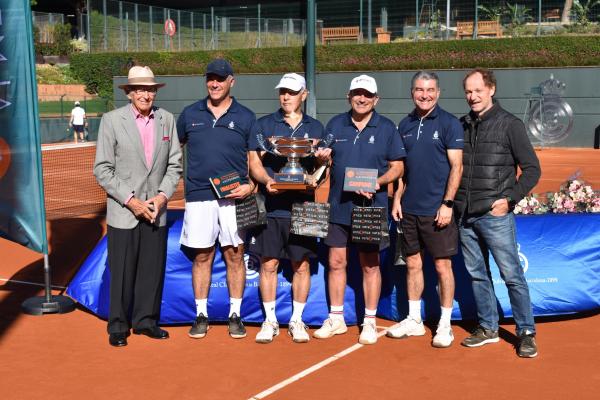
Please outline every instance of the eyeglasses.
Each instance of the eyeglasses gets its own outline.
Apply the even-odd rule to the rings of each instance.
[[[157,88],[153,87],[145,87],[143,88],[132,88],[131,92],[135,93],[137,95],[142,95],[146,93],[152,96],[157,94]]]

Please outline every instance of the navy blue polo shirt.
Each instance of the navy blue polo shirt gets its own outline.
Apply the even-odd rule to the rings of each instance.
[[[281,109],[273,113],[262,117],[256,122],[252,137],[250,144],[250,150],[262,150],[258,144],[256,135],[261,134],[266,138],[273,136],[311,138],[316,138],[321,139],[324,135],[324,127],[319,121],[303,113],[302,119],[294,129],[284,120],[284,113]],[[265,195],[265,204],[268,216],[282,218],[291,218],[291,209],[294,202],[314,201],[314,196],[309,194],[291,190],[283,192],[279,194],[269,194],[261,183],[260,189]],[[263,165],[269,176],[274,177],[274,173],[280,171],[283,166],[287,163],[287,157],[281,157],[266,152],[262,160]],[[302,165],[309,173],[315,168],[315,158],[313,156],[300,159]]]
[[[187,146],[185,193],[186,201],[204,201],[218,199],[209,181],[210,177],[217,177],[236,170],[242,178],[243,182],[247,182],[248,170],[247,154],[252,128],[256,120],[253,112],[236,101],[234,97],[228,111],[217,120],[207,106],[207,97],[186,107],[182,112],[177,121],[177,129],[180,142]]]
[[[368,123],[363,130],[359,131],[352,121],[351,116],[351,111],[332,117],[327,125],[326,134],[333,134],[335,139],[332,149],[332,157],[331,180],[329,196],[329,201],[331,205],[330,222],[340,224],[351,225],[351,214],[354,206],[374,206],[387,208],[388,202],[388,190],[387,185],[383,185],[374,196],[372,202],[353,192],[343,192],[343,186],[346,167],[378,169],[378,177],[388,171],[388,162],[402,159],[406,155],[403,143],[394,123],[390,120],[374,111]]]
[[[402,211],[410,214],[424,216],[435,216],[445,195],[450,169],[450,165],[447,154],[448,149],[463,149],[464,141],[464,132],[459,120],[453,115],[443,110],[438,104],[427,117],[421,119],[415,110],[400,122],[398,129],[402,137],[407,154],[405,161],[405,169],[404,178],[406,186],[402,199]]]

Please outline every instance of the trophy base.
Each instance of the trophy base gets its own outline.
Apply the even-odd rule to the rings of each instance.
[[[276,189],[279,190],[294,190],[307,191],[311,192],[317,189],[313,186],[305,183],[303,183],[277,182],[279,183],[272,184],[271,187]]]

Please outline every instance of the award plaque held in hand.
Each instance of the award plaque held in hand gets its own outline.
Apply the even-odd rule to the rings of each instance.
[[[258,143],[263,150],[277,156],[287,157],[287,162],[283,168],[275,174],[274,178],[276,182],[272,187],[282,190],[309,190],[314,187],[314,181],[302,166],[299,159],[313,155],[319,148],[329,147],[334,141],[333,135],[329,134],[326,138],[322,139],[295,137],[286,137],[276,136],[265,138],[261,133],[257,137]]]

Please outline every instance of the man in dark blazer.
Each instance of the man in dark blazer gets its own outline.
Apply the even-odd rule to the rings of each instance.
[[[180,147],[173,115],[153,105],[158,88],[165,85],[156,82],[149,67],[134,66],[129,71],[127,84],[121,85],[130,100],[130,104],[105,114],[102,118],[99,129],[94,174],[98,182],[107,193],[107,213],[108,265],[111,273],[110,288],[110,302],[108,323],[109,343],[114,346],[126,346],[130,326],[135,334],[143,334],[155,339],[168,339],[169,333],[158,326],[166,259],[167,228],[166,223],[166,205],[175,190],[182,172]]]

